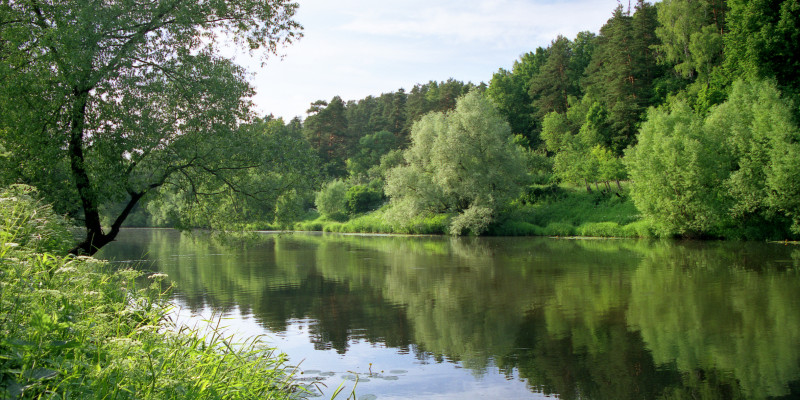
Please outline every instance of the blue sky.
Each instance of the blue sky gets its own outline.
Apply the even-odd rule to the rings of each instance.
[[[271,57],[264,66],[243,54],[233,58],[253,73],[251,80],[257,92],[253,99],[260,114],[270,113],[288,120],[295,116],[305,117],[305,111],[311,102],[339,95],[346,101],[398,90],[433,80],[441,81],[449,78],[476,83],[487,82],[499,68],[510,69],[519,56],[540,46],[546,47],[559,33],[571,39],[580,31],[587,30],[597,33],[619,2],[612,0],[407,0],[388,2],[372,0],[298,0],[300,6],[296,18],[304,27],[304,38],[282,51],[284,58]]]

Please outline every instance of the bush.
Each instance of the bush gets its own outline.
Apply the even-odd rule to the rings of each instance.
[[[468,233],[471,235],[479,235],[485,231],[493,220],[493,210],[488,208],[473,205],[465,210],[460,214],[453,218],[449,230],[451,235],[461,235]]]
[[[316,206],[320,214],[326,218],[337,221],[343,221],[347,219],[348,209],[346,196],[347,190],[347,185],[342,181],[337,179],[326,184],[317,195],[315,201]]]
[[[0,233],[0,243],[11,243],[34,252],[49,252],[57,254],[66,254],[76,241],[74,236],[70,230],[71,226],[68,220],[56,214],[50,205],[42,203],[39,199],[37,190],[31,186],[21,185],[12,185],[0,191],[0,223],[3,229]]]
[[[544,234],[542,228],[540,227],[524,221],[509,220],[489,229],[489,234],[496,236],[540,236]]]
[[[383,193],[378,189],[371,188],[365,185],[356,185],[347,189],[345,196],[347,207],[351,215],[371,211],[377,209],[381,204],[383,200]]]
[[[593,223],[586,223],[581,225],[576,228],[576,234],[580,236],[601,237],[621,237],[625,236],[619,224],[615,222],[595,222]]]
[[[212,328],[205,330],[179,328],[169,324],[166,316],[170,306],[164,292],[170,290],[163,274],[146,275],[140,271],[111,268],[107,263],[88,257],[57,256],[33,252],[44,249],[63,250],[67,235],[64,220],[34,199],[35,191],[28,187],[14,187],[1,191],[0,210],[3,225],[0,243],[0,376],[0,399],[21,398],[209,399],[292,398],[296,388],[285,365],[286,358],[263,346],[258,339],[237,343]]]
[[[571,224],[559,222],[554,222],[547,225],[543,230],[543,234],[547,236],[571,236],[575,234],[575,227]]]
[[[635,237],[640,238],[651,237],[655,237],[656,235],[652,226],[650,222],[646,220],[639,220],[622,226],[622,232],[624,237]]]

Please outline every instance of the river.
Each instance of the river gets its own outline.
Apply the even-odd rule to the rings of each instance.
[[[356,399],[422,399],[539,398],[584,399],[797,398],[800,394],[800,246],[773,243],[534,238],[470,238],[289,233],[264,233],[241,239],[183,234],[173,230],[127,229],[98,255],[115,263],[167,274],[174,283],[175,318],[187,325],[211,319],[239,337],[264,335],[268,344],[287,354],[303,382],[320,382],[311,389],[327,397],[344,382],[346,397],[357,378]]]

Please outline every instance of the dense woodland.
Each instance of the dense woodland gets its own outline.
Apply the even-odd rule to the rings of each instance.
[[[334,221],[358,222],[330,229],[391,232],[433,232],[459,234],[577,234],[788,239],[800,235],[800,1],[666,0],[653,4],[643,1],[615,8],[600,32],[582,32],[573,38],[558,36],[548,45],[521,55],[510,70],[499,69],[488,83],[431,82],[358,100],[324,99],[312,102],[304,120],[253,116],[247,98],[252,91],[240,68],[210,50],[187,55],[174,44],[203,47],[192,35],[213,22],[189,22],[183,31],[168,23],[150,29],[160,35],[143,36],[126,51],[124,35],[88,35],[94,46],[74,42],[68,34],[88,28],[78,12],[59,17],[56,6],[40,11],[20,4],[4,4],[0,76],[2,183],[34,184],[58,211],[84,222],[89,232],[81,250],[90,252],[112,238],[122,222],[162,226],[326,229]],[[288,15],[261,15],[284,29],[271,32],[251,31],[248,38],[273,53],[277,44],[291,42],[299,28]],[[573,202],[575,214],[615,206],[625,217],[588,219],[594,229],[567,215],[562,222],[541,220],[554,204]],[[110,33],[126,29],[139,36],[137,17],[160,22],[158,15],[139,15],[126,19],[104,20]]]

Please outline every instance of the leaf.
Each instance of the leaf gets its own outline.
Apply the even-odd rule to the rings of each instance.
[[[29,379],[40,381],[43,380],[48,380],[53,378],[59,375],[59,372],[51,369],[45,368],[39,368],[27,372],[26,377]]]

